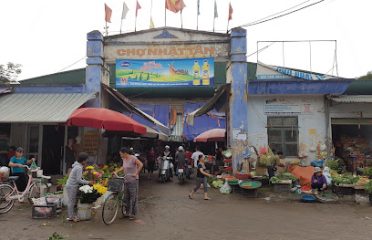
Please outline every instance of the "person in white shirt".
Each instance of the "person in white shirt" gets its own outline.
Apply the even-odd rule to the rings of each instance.
[[[198,147],[195,147],[195,151],[192,155],[191,157],[193,160],[194,164],[194,168],[197,168],[199,157],[199,155],[203,155],[204,157],[204,154],[200,151]]]

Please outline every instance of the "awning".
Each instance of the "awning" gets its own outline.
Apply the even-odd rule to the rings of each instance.
[[[68,94],[41,94],[39,93],[35,94],[31,93],[27,94],[8,94],[0,97],[0,122],[34,123],[59,123],[66,122],[74,110],[78,108],[91,99],[95,99],[95,94],[78,93]]]
[[[372,125],[372,119],[370,118],[332,118],[331,120],[331,124],[334,125]]]
[[[194,124],[194,118],[205,114],[212,110],[212,109],[217,108],[217,110],[221,109],[226,103],[228,98],[229,87],[231,86],[227,85],[223,85],[218,89],[213,97],[206,102],[203,106],[188,114],[186,120],[187,124],[192,125]]]
[[[151,122],[156,125],[157,128],[162,132],[166,134],[170,134],[170,132],[169,128],[165,126],[160,122],[151,116],[147,114],[141,110],[137,108],[131,103],[129,99],[128,99],[120,93],[115,89],[111,88],[111,87],[104,84],[102,84],[102,86],[107,93],[108,93],[124,106],[126,108],[131,112],[135,113],[150,121]]]
[[[372,103],[372,95],[344,95],[342,96],[336,96],[331,98],[332,101],[338,103]]]
[[[166,135],[151,128],[147,126],[146,125],[147,133],[144,135],[143,135],[145,138],[149,138],[158,139],[162,141],[169,141],[169,137]]]

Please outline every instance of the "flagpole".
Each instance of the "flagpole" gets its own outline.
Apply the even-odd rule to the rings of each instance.
[[[164,12],[165,13],[165,28],[167,26],[167,11],[166,10],[168,10],[166,9],[166,2],[165,1],[164,10],[166,11]],[[166,0],[165,0],[166,1]]]
[[[200,3],[199,0],[197,2],[197,30],[198,30],[199,16],[200,7]]]
[[[181,30],[183,27],[183,23],[182,10],[180,11],[181,25]]]
[[[107,21],[105,21],[105,35],[108,36],[108,28]]]
[[[137,20],[137,15],[136,13],[135,20],[135,31],[136,33]]]
[[[121,19],[120,30],[120,34],[122,34],[122,27],[123,19]]]
[[[229,24],[230,20],[228,20],[227,27],[227,34],[229,29]]]
[[[215,32],[215,20],[216,18],[214,16],[213,23],[213,32]]]

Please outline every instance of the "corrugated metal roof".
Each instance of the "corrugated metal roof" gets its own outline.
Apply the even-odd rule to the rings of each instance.
[[[372,103],[372,95],[342,95],[344,96],[333,97],[331,98],[333,102],[342,103]]]
[[[13,122],[32,123],[30,122],[54,123],[65,122],[75,109],[79,107],[89,100],[95,98],[95,94],[75,94],[13,94],[5,95],[0,97],[0,122]]]

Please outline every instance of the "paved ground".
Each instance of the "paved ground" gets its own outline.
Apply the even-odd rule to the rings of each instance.
[[[35,240],[47,239],[53,232],[57,232],[69,240],[91,239],[96,240],[133,239],[168,240],[199,239],[238,240],[242,239],[307,240],[368,240],[372,239],[372,207],[364,207],[347,204],[307,204],[289,201],[269,201],[262,199],[251,199],[238,194],[222,195],[215,191],[211,191],[212,201],[202,201],[202,194],[197,194],[194,200],[189,200],[186,195],[192,186],[192,182],[181,187],[175,183],[162,184],[143,179],[141,183],[140,221],[134,222],[127,220],[120,219],[110,226],[105,226],[101,221],[98,214],[92,221],[73,224],[64,222],[62,217],[48,221],[31,219],[31,209],[27,204],[19,205],[6,215],[0,215],[0,239]]]

